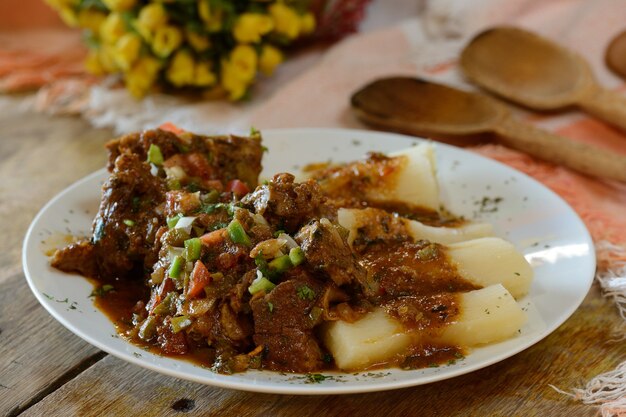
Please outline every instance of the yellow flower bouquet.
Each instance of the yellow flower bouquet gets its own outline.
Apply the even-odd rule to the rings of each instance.
[[[283,49],[292,42],[313,32],[316,24],[314,15],[308,11],[308,0],[46,0],[59,14],[67,25],[83,29],[89,52],[86,62],[87,69],[94,74],[121,74],[128,90],[136,97],[144,97],[154,86],[205,91],[212,96],[224,96],[235,101],[246,97],[259,72],[269,76],[284,59]]]

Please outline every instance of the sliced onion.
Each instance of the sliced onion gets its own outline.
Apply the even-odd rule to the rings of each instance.
[[[175,228],[178,229],[182,229],[186,231],[187,233],[191,233],[192,225],[196,218],[195,216],[187,216],[185,217],[181,217],[176,224]]]
[[[266,220],[262,215],[258,214],[253,214],[252,217],[255,223],[258,225],[268,226],[268,222]]]
[[[173,166],[168,168],[168,167],[164,168],[167,178],[170,178],[180,180],[185,178],[186,174],[184,170],[179,166]]]
[[[281,233],[278,237],[279,240],[284,241],[288,249],[299,247],[297,243],[292,237],[285,233]]]
[[[182,256],[184,251],[184,248],[173,247],[169,247],[168,250],[168,256],[170,263],[174,261],[174,259],[178,256]]]
[[[250,253],[250,257],[255,258],[261,253],[264,259],[272,259],[284,255],[281,249],[285,245],[285,241],[280,239],[269,239],[264,241],[260,242],[252,249]]]

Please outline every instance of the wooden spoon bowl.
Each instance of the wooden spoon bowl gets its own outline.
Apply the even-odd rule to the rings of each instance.
[[[481,33],[471,40],[462,52],[460,66],[468,78],[485,89],[511,101],[536,110],[557,110],[570,106],[578,106],[595,116],[626,130],[626,98],[614,92],[604,89],[597,84],[589,66],[583,58],[571,51],[535,34],[518,28],[508,27],[497,27]]]
[[[424,135],[465,135],[483,133],[490,130],[494,123],[504,115],[502,109],[492,105],[492,100],[485,96],[464,93],[444,85],[429,82],[417,78],[403,77],[392,77],[377,80],[355,93],[352,97],[351,102],[353,109],[360,118],[383,127],[395,126],[396,130],[401,130],[410,124],[412,131]]]
[[[590,74],[588,68],[577,56],[534,34],[515,28],[495,28],[483,32],[474,38],[464,50],[461,57],[461,66],[468,77],[502,96],[514,101],[523,102],[533,108],[547,110],[572,105],[588,86]]]
[[[607,48],[605,59],[607,65],[613,72],[626,80],[626,31],[623,31],[612,40]]]
[[[626,157],[582,143],[572,141],[514,120],[506,106],[492,98],[479,94],[467,92],[443,85],[419,79],[407,77],[392,77],[374,81],[353,94],[351,101],[353,110],[361,120],[376,127],[421,136],[453,136],[461,139],[471,135],[486,133],[495,133],[505,144],[545,160],[561,164],[584,173],[604,178],[615,179],[626,182]]]

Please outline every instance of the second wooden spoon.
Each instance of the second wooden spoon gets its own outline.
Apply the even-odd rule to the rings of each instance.
[[[600,118],[626,131],[626,98],[617,93],[603,88],[598,85],[588,64],[578,55],[548,40],[530,32],[518,28],[508,27],[498,27],[480,33],[466,46],[462,53],[460,63],[462,69],[469,79],[484,88],[516,103],[538,110],[553,110],[575,105]]]
[[[492,132],[497,134],[505,144],[547,161],[563,165],[583,173],[602,178],[613,179],[626,182],[626,157],[612,152],[582,143],[569,140],[551,133],[517,121],[511,117],[510,112],[504,104],[484,95],[471,93],[415,78],[405,77],[393,77],[378,80],[364,87],[352,96],[351,103],[356,115],[365,122],[380,128],[419,135],[442,135],[460,137],[476,134]]]
[[[623,31],[612,40],[607,48],[605,55],[605,60],[607,65],[612,71],[626,80],[626,31]]]

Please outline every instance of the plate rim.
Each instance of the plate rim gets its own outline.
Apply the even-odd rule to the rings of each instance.
[[[61,190],[41,208],[28,227],[22,246],[22,264],[26,281],[37,300],[51,316],[71,332],[88,343],[122,360],[162,374],[203,384],[224,388],[253,392],[292,395],[336,395],[384,391],[404,388],[427,384],[452,378],[482,369],[511,357],[543,340],[571,317],[583,302],[594,280],[596,264],[596,254],[593,240],[584,222],[571,206],[560,196],[545,185],[526,174],[498,161],[470,151],[443,143],[436,142],[437,147],[450,148],[488,162],[514,172],[547,192],[569,210],[581,227],[584,235],[579,237],[589,245],[590,270],[580,275],[587,277],[586,291],[561,314],[561,318],[545,328],[535,337],[489,359],[472,365],[460,366],[444,373],[422,376],[406,380],[384,381],[367,385],[338,385],[326,386],[322,384],[282,385],[260,385],[249,382],[228,381],[228,375],[222,375],[206,370],[211,377],[203,377],[168,368],[136,357],[129,352],[120,351],[84,333],[70,321],[56,311],[35,284],[28,262],[29,257],[28,246],[32,239],[36,239],[33,233],[42,216],[54,205],[80,186],[101,177],[106,178],[106,168],[99,169],[83,177]],[[407,140],[407,148],[413,142],[433,142],[428,139],[387,132],[357,129],[335,128],[302,128],[262,129],[263,136],[280,135],[293,135],[296,139],[301,133],[314,132],[329,136],[356,135],[365,135],[373,137],[391,137]],[[324,371],[324,374],[337,375],[351,375],[345,372]],[[182,361],[178,359],[164,357],[171,360]]]

